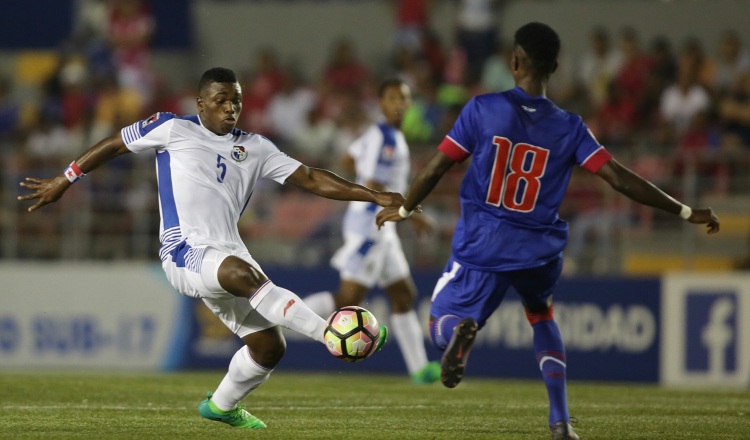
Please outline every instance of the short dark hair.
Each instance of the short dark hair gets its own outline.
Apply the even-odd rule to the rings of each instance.
[[[545,24],[537,22],[531,22],[519,28],[516,32],[514,38],[514,43],[522,48],[528,57],[532,65],[532,68],[537,75],[543,77],[547,77],[555,70],[561,43],[558,34],[549,26]]]
[[[198,87],[199,87],[199,92],[212,83],[236,83],[237,79],[235,73],[231,69],[220,67],[214,67],[204,72],[200,79]]]
[[[384,95],[386,90],[391,87],[397,87],[399,88],[405,84],[405,82],[398,78],[388,78],[381,82],[378,88],[377,93],[378,98],[382,98]]]

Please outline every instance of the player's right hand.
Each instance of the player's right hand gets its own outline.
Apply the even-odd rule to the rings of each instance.
[[[71,184],[69,180],[64,176],[59,176],[49,179],[43,179],[28,177],[24,181],[19,183],[20,186],[35,191],[29,194],[18,196],[17,200],[22,201],[38,199],[38,201],[27,209],[30,212],[34,211],[45,205],[55,202],[61,198],[61,197]]]
[[[384,207],[394,206],[399,207],[404,203],[405,199],[401,194],[392,192],[387,192],[381,191],[376,193],[377,204]]]
[[[714,213],[711,208],[707,208],[703,209],[693,209],[691,215],[688,219],[689,222],[696,224],[707,224],[707,233],[711,234],[719,232],[720,226],[720,222],[718,218]]]

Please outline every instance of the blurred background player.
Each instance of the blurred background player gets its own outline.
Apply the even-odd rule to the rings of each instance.
[[[325,318],[339,307],[360,304],[371,289],[377,285],[385,290],[390,300],[391,307],[390,328],[400,348],[412,381],[416,383],[434,383],[440,378],[439,362],[429,362],[424,343],[424,337],[414,306],[417,292],[394,224],[388,225],[378,231],[374,221],[378,205],[366,202],[351,202],[343,220],[344,244],[333,257],[332,264],[340,273],[340,285],[337,294],[327,291],[315,293],[303,298],[309,307]],[[409,149],[400,127],[405,113],[411,102],[410,88],[401,79],[389,79],[381,83],[378,90],[378,103],[383,116],[382,121],[369,127],[364,134],[351,144],[342,160],[344,167],[356,176],[357,182],[370,188],[383,191],[405,191],[410,171],[410,158]],[[412,216],[412,223],[418,234],[431,233],[432,221],[422,214]]]
[[[579,439],[569,423],[566,387],[566,356],[561,334],[553,315],[552,291],[562,271],[562,251],[567,241],[568,225],[557,214],[575,164],[602,178],[616,190],[637,202],[675,214],[692,223],[708,225],[708,233],[719,232],[719,221],[711,209],[693,209],[677,201],[638,175],[618,163],[607,150],[598,143],[579,116],[562,110],[545,97],[549,77],[556,70],[560,43],[557,33],[547,25],[533,22],[516,30],[511,66],[516,87],[507,92],[477,96],[468,103],[430,161],[418,172],[402,206],[386,208],[377,215],[377,225],[405,219],[432,190],[449,168],[473,155],[460,189],[461,213],[453,238],[452,254],[432,295],[430,326],[433,343],[444,352],[441,364],[441,381],[451,389],[461,381],[469,354],[478,331],[500,304],[511,286],[519,293],[534,333],[534,351],[547,389],[550,406],[549,423],[552,439]]]
[[[399,205],[403,199],[399,194],[374,191],[343,179],[326,170],[308,167],[282,153],[268,138],[235,129],[242,107],[242,91],[233,71],[223,68],[212,68],[204,73],[199,81],[198,115],[178,117],[170,113],[158,113],[124,128],[119,133],[102,140],[85,152],[60,175],[49,179],[26,178],[20,185],[35,192],[19,196],[19,200],[38,200],[28,210],[33,211],[60,198],[73,183],[99,166],[125,153],[151,151],[156,153],[161,221],[160,232],[162,266],[172,286],[186,296],[202,299],[223,323],[246,343],[233,356],[226,375],[216,390],[200,403],[199,412],[203,417],[241,428],[265,428],[266,424],[237,405],[251,392],[267,380],[284,353],[286,343],[279,326],[291,329],[322,343],[326,322],[311,310],[292,292],[277,286],[268,279],[243,242],[237,229],[237,223],[259,179],[270,179],[281,184],[290,183],[319,196],[339,200],[357,200],[384,206]],[[385,328],[381,326],[381,336],[378,348],[385,342]]]

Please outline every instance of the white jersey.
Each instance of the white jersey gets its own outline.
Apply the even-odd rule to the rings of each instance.
[[[236,226],[253,192],[256,182],[263,177],[282,184],[301,164],[280,151],[271,141],[260,135],[247,133],[237,129],[226,135],[217,135],[203,126],[198,116],[179,116],[169,113],[157,113],[153,116],[121,129],[121,135],[128,149],[136,153],[155,149],[161,219],[160,230],[160,258],[164,261],[169,258],[177,263],[194,271],[199,270],[204,248],[209,245],[232,251],[247,251]]]
[[[366,130],[364,134],[354,141],[346,152],[354,159],[357,183],[364,185],[369,181],[374,181],[383,185],[387,191],[402,193],[406,190],[410,169],[409,149],[402,132],[387,124],[382,123],[373,125]],[[375,217],[380,207],[374,203],[364,202],[350,202],[343,223],[344,234],[355,234],[375,239],[381,234],[396,234],[395,223],[387,222],[379,232],[375,222]]]

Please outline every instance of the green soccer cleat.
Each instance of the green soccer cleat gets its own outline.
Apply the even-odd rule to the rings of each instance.
[[[388,330],[386,326],[384,325],[380,325],[378,343],[376,347],[376,352],[381,350],[384,344],[386,343],[388,334]]]
[[[436,361],[428,363],[424,368],[415,373],[411,375],[412,382],[416,384],[430,384],[436,382],[440,380],[441,374],[441,370],[440,363]]]
[[[261,429],[268,427],[265,423],[245,410],[243,405],[239,405],[233,410],[225,412],[217,412],[211,409],[210,404],[210,400],[212,396],[212,392],[208,392],[206,399],[200,402],[198,409],[201,416],[210,420],[222,422],[236,428]]]

